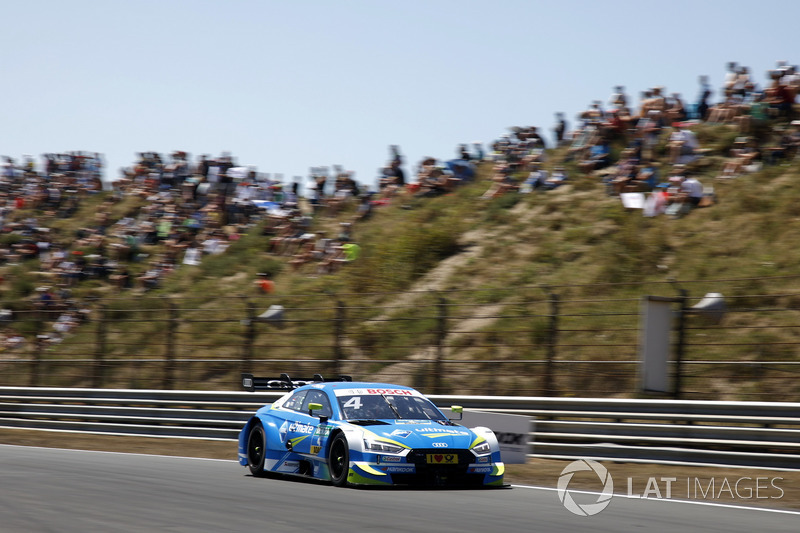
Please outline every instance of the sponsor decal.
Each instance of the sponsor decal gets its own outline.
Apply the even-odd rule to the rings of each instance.
[[[310,453],[313,455],[318,455],[321,450],[321,446],[316,445],[312,445],[310,448]]]
[[[289,432],[294,432],[301,433],[309,435],[313,434],[316,428],[312,425],[295,422],[290,425],[288,429]]]
[[[294,438],[289,440],[289,448],[290,450],[294,448],[296,446],[302,441],[309,437],[307,436],[309,435],[305,435],[303,436]]]
[[[321,425],[316,427],[314,434],[316,436],[326,437],[329,436],[331,430],[331,426],[327,425]]]
[[[432,422],[429,420],[406,420],[400,419],[393,422],[397,425],[430,425]]]
[[[413,433],[409,430],[404,430],[396,429],[389,434],[389,436],[392,436],[402,438],[406,438],[412,434]]]
[[[371,395],[390,395],[411,396],[413,395],[412,391],[404,389],[367,389],[367,393]]]
[[[432,428],[416,428],[416,431],[420,432],[425,436],[433,438],[442,436],[451,435],[467,436],[470,434],[468,432],[455,429],[439,428],[434,427]]]
[[[491,472],[492,471],[492,467],[473,467],[469,469],[470,474],[471,473],[482,474],[487,474]]]
[[[484,457],[479,457],[476,459],[476,463],[486,463],[490,462],[490,457],[486,456]]]
[[[523,446],[527,444],[527,434],[521,433],[494,432],[497,438],[499,444],[512,445],[518,445]]]
[[[284,467],[293,468],[298,468],[299,466],[299,462],[297,461],[285,461],[283,464]]]
[[[401,462],[403,458],[399,456],[379,456],[378,461],[379,462]]]
[[[380,388],[368,388],[366,389],[356,388],[350,389],[335,389],[333,393],[337,396],[352,396],[375,395],[398,396],[422,396],[422,394],[415,390],[410,389]]]
[[[387,473],[415,473],[415,468],[411,465],[407,466],[403,466],[397,465],[399,466],[390,466],[380,467],[380,471],[381,470]]]
[[[442,454],[426,454],[426,462],[429,464],[458,464],[458,456],[455,454],[450,454],[444,453]]]

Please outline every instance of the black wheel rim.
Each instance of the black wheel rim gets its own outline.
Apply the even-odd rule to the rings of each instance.
[[[250,464],[256,466],[261,464],[264,453],[264,440],[260,431],[255,429],[251,432],[248,444],[248,457]]]
[[[343,440],[338,440],[334,442],[331,451],[331,464],[332,476],[336,479],[340,479],[346,470],[346,448]]]

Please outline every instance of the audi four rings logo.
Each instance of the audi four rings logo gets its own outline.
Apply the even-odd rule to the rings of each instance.
[[[447,447],[448,445],[447,443],[441,442],[436,442],[431,444],[434,447]]]
[[[575,514],[581,516],[592,516],[598,514],[608,506],[613,495],[613,481],[611,476],[603,465],[591,460],[583,459],[571,463],[564,468],[559,477],[557,485],[557,491],[559,499],[566,509]],[[583,504],[579,504],[575,502],[568,488],[570,482],[575,473],[581,471],[593,471],[598,477],[603,484],[603,489],[595,503]]]

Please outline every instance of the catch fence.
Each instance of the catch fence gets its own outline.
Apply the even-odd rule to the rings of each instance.
[[[333,294],[286,296],[233,296],[211,300],[162,297],[112,298],[82,302],[82,317],[62,336],[53,329],[66,310],[44,309],[26,301],[17,303],[6,323],[6,347],[0,354],[0,386],[26,386],[237,390],[241,371],[262,375],[350,374],[355,378],[409,384],[432,394],[490,394],[563,397],[640,396],[640,346],[643,299],[649,295],[675,298],[670,351],[675,354],[668,367],[673,389],[664,394],[690,399],[800,401],[800,292],[770,291],[765,279],[643,284],[613,287],[593,285],[537,286],[382,294]],[[714,324],[691,310],[707,292],[723,293],[726,306],[723,318]]]

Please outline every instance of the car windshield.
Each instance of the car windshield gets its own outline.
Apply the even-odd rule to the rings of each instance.
[[[349,420],[405,419],[414,420],[436,420],[447,421],[446,417],[427,399],[419,395],[391,394],[360,394],[356,388],[351,391],[345,390],[337,391],[337,399],[344,415],[344,419]]]

